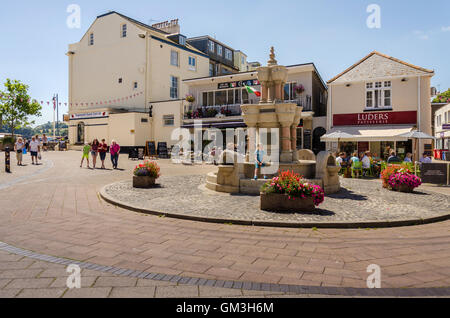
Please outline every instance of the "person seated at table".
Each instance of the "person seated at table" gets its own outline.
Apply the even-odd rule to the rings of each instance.
[[[363,156],[361,160],[362,161],[363,169],[369,169],[371,168],[371,164],[370,153],[369,151],[366,151]]]
[[[411,163],[412,161],[412,155],[411,153],[407,153],[405,158],[404,161],[405,162]]]
[[[426,152],[424,154],[423,152],[423,156],[420,160],[420,163],[432,163],[432,159],[430,158]]]
[[[390,156],[387,161],[390,164],[397,163],[401,163],[402,161],[401,159],[397,157],[396,153],[393,149],[392,151],[391,149]]]
[[[346,166],[345,160],[346,156],[347,155],[343,152],[341,152],[336,159],[336,164],[342,168],[342,167]]]
[[[350,165],[356,162],[359,162],[360,160],[358,156],[358,153],[356,152],[355,151],[352,155],[352,156],[349,161],[349,163]]]
[[[361,162],[361,161],[358,156],[358,152],[354,152],[352,155],[352,156],[349,161],[349,164],[352,168],[352,174],[354,178],[355,176],[359,178],[360,177],[362,172],[361,168],[358,168],[354,169],[354,166]]]

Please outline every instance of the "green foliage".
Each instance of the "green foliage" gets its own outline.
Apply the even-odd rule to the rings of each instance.
[[[450,89],[438,95],[433,101],[433,103],[450,103]]]
[[[4,145],[10,145],[15,143],[15,138],[11,136],[7,136],[5,137],[1,140],[1,143]]]
[[[28,86],[16,80],[7,79],[4,85],[6,90],[0,92],[0,115],[2,119],[2,124],[5,124],[9,128],[9,132],[13,135],[18,129],[32,125],[35,121],[29,121],[29,116],[41,116],[41,105],[34,100],[32,102],[28,92]]]

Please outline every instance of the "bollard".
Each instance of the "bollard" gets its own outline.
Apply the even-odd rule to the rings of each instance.
[[[10,167],[10,151],[9,147],[6,147],[5,150],[5,169],[6,173],[10,173],[11,172]]]

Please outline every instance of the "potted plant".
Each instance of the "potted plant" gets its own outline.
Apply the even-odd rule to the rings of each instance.
[[[188,94],[185,99],[188,103],[192,103],[191,104],[195,102],[195,98],[192,94]]]
[[[305,89],[303,85],[301,84],[296,85],[294,86],[294,90],[297,95],[300,95],[304,93]]]
[[[383,187],[384,188],[390,188],[389,181],[390,177],[398,172],[413,173],[404,165],[388,165],[382,172],[381,170],[380,178],[382,179]]]
[[[143,188],[145,189],[153,187],[155,185],[156,181],[160,176],[160,167],[156,164],[158,163],[147,160],[142,164],[140,164],[134,169],[133,176],[133,188]]]
[[[314,211],[316,207],[323,203],[325,194],[321,187],[310,183],[303,179],[302,176],[290,171],[282,172],[276,177],[262,186],[261,191],[261,199],[260,197],[261,210],[272,211],[277,211],[281,212],[285,211],[296,212],[310,212]]]
[[[415,188],[419,187],[422,183],[421,179],[415,175],[411,173],[404,171],[400,170],[400,171],[390,176],[389,181],[389,185],[391,189],[396,191],[408,193],[412,193],[413,192]]]

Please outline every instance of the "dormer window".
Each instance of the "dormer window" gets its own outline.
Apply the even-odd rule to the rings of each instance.
[[[94,33],[90,33],[89,36],[89,46],[93,46],[94,44]]]
[[[183,46],[186,46],[186,37],[182,35],[180,35],[179,38],[179,44]]]
[[[209,41],[209,51],[211,52],[215,52],[215,43],[213,41]]]
[[[123,24],[121,28],[121,37],[123,38],[127,37],[127,24]]]

